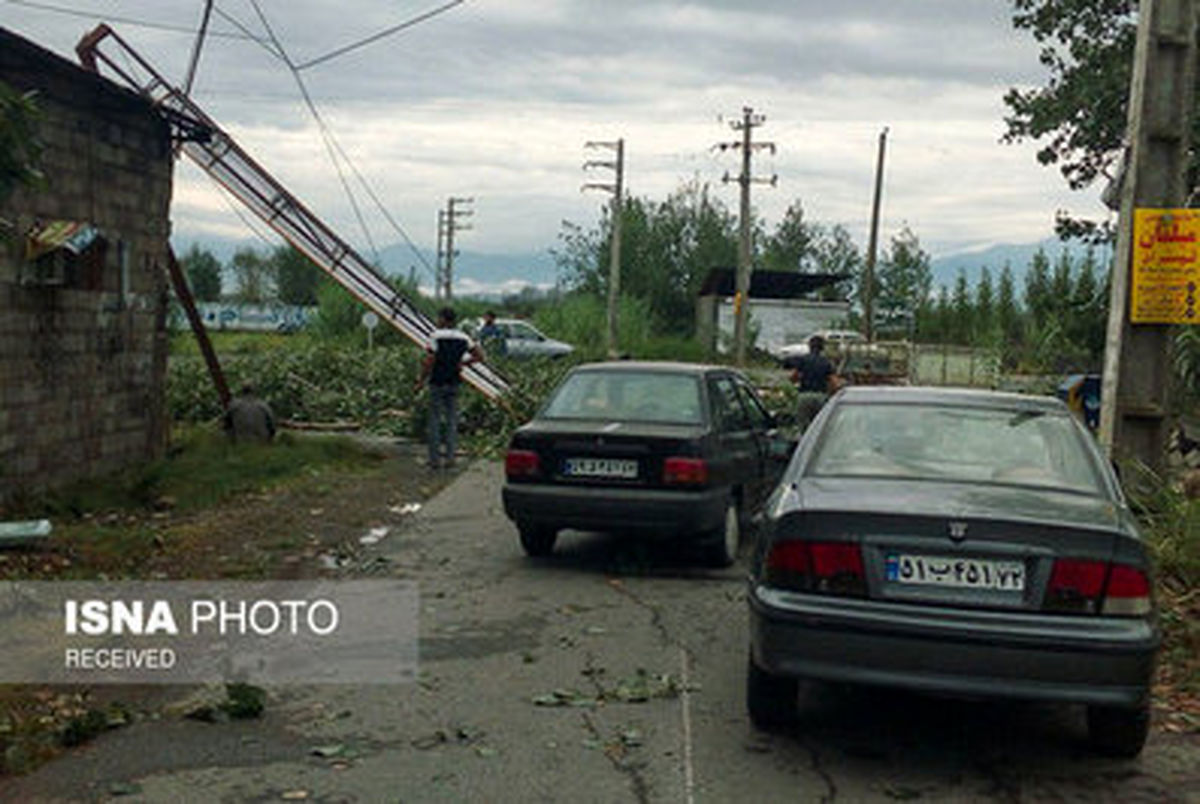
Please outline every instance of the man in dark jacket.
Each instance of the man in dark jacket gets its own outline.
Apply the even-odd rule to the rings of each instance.
[[[456,315],[452,308],[446,307],[439,312],[436,329],[430,334],[420,376],[417,383],[418,391],[427,381],[430,389],[428,432],[428,466],[432,469],[441,466],[448,468],[454,466],[458,423],[457,396],[461,378],[461,366],[482,360],[480,349],[466,334],[456,327]]]
[[[832,364],[824,354],[825,339],[818,335],[813,335],[808,341],[809,351],[792,362],[792,379],[796,382],[799,393],[799,424],[803,430],[807,428],[820,410],[827,398],[831,389],[835,370]]]

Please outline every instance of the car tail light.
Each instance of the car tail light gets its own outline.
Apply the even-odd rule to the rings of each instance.
[[[663,467],[663,483],[669,485],[705,485],[708,481],[708,466],[704,459],[689,457],[669,457],[664,460]]]
[[[1132,566],[1085,559],[1056,559],[1046,591],[1044,609],[1053,611],[1137,616],[1149,613],[1152,607],[1150,582],[1143,571]]]
[[[537,453],[529,450],[510,449],[506,454],[505,465],[505,471],[508,478],[534,477],[540,474],[540,460]]]
[[[1102,611],[1105,615],[1115,615],[1138,616],[1148,614],[1152,608],[1150,583],[1145,573],[1134,567],[1113,563],[1106,589]]]
[[[843,542],[813,542],[798,540],[787,540],[773,545],[767,558],[765,580],[773,587],[824,594],[848,596],[866,596],[866,585],[861,550],[857,543]]]

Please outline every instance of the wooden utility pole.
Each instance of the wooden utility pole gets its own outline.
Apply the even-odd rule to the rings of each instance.
[[[865,336],[868,343],[873,342],[874,338],[873,313],[875,273],[884,165],[888,129],[886,126],[879,135],[879,139],[872,212],[862,298],[865,321]]]
[[[1162,470],[1168,431],[1169,329],[1165,324],[1130,324],[1134,214],[1136,208],[1179,208],[1187,197],[1186,175],[1191,143],[1191,125],[1196,73],[1198,0],[1141,0],[1128,115],[1128,162],[1120,192],[1120,213],[1112,274],[1102,393],[1100,439],[1113,458],[1136,460],[1157,471]]]
[[[778,176],[767,178],[753,178],[751,171],[751,154],[754,149],[765,149],[775,153],[775,144],[771,142],[752,142],[752,129],[765,124],[766,116],[754,113],[752,107],[744,107],[741,119],[731,121],[731,127],[742,134],[741,142],[721,143],[715,146],[722,151],[740,148],[742,155],[741,173],[735,178],[727,172],[722,179],[726,183],[736,181],[740,186],[739,237],[739,255],[734,306],[734,352],[737,365],[744,365],[746,356],[749,309],[749,293],[753,259],[750,187],[752,183],[768,183],[774,186]]]
[[[624,143],[623,138],[613,142],[589,141],[584,147],[591,148],[601,147],[615,150],[615,161],[590,160],[584,163],[584,169],[603,168],[614,170],[615,177],[613,183],[586,183],[582,189],[599,189],[612,193],[611,213],[612,217],[607,309],[606,348],[609,359],[615,359],[618,355],[618,315],[620,284],[620,258],[624,181]]]
[[[447,302],[452,301],[453,262],[457,252],[454,247],[454,232],[459,231],[464,231],[472,229],[471,225],[460,223],[458,219],[473,216],[473,210],[460,208],[474,202],[473,198],[450,197],[444,219],[445,237],[445,266],[443,274],[443,285],[442,298]]]

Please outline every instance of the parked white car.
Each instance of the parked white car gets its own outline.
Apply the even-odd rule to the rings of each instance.
[[[827,329],[814,332],[799,342],[787,344],[780,348],[776,354],[781,363],[787,363],[809,353],[808,340],[814,336],[820,336],[826,341],[826,353],[838,354],[845,345],[865,342],[865,338],[861,333],[851,330]]]
[[[502,350],[497,348],[494,338],[491,343],[485,341],[480,344],[485,351],[496,352],[500,351],[510,357],[519,358],[530,358],[534,357],[553,358],[561,357],[574,352],[574,347],[569,344],[546,336],[526,321],[518,319],[498,319],[494,322],[501,335]],[[473,321],[470,329],[473,336],[477,338],[482,321]]]

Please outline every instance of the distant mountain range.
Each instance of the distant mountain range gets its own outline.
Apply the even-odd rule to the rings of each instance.
[[[456,258],[454,268],[456,294],[462,296],[497,296],[517,292],[529,285],[542,288],[552,287],[558,277],[553,257],[548,250],[516,254],[498,254],[464,250]],[[1019,289],[1034,256],[1040,248],[1054,264],[1065,250],[1073,258],[1082,258],[1087,248],[1076,244],[1066,245],[1054,237],[1036,243],[995,245],[985,249],[937,257],[931,260],[935,291],[940,285],[952,289],[961,270],[971,286],[976,284],[985,266],[996,280],[1005,265],[1010,265]],[[403,244],[394,244],[380,249],[379,260],[386,274],[416,277],[422,288],[432,290],[435,254],[423,249],[414,250]],[[267,248],[261,241],[208,238],[197,244],[210,251],[224,264],[228,264],[236,251],[247,247],[262,251]],[[180,256],[195,242],[180,237],[174,244]],[[1097,258],[1104,265],[1109,258],[1109,251],[1097,251]],[[227,277],[226,290],[232,287],[233,277]]]
[[[982,250],[960,253],[931,259],[935,290],[943,285],[952,290],[961,270],[965,274],[969,285],[973,286],[978,282],[984,267],[988,268],[994,282],[1006,265],[1011,267],[1018,289],[1022,287],[1023,280],[1036,253],[1042,249],[1053,265],[1065,251],[1073,259],[1083,258],[1088,248],[1077,243],[1067,244],[1053,237],[1036,243],[1015,245],[1011,244],[1000,244]],[[1098,264],[1106,265],[1111,255],[1111,249],[1098,247],[1095,253]]]

